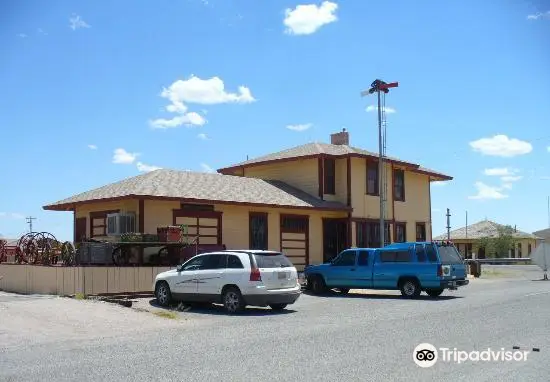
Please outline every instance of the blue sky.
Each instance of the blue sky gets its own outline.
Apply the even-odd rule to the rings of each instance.
[[[311,141],[329,141],[329,134],[347,127],[353,145],[377,151],[376,113],[366,111],[375,99],[359,97],[376,77],[401,84],[387,96],[388,118],[388,154],[455,176],[455,181],[431,187],[434,234],[445,231],[445,208],[451,208],[453,229],[463,225],[466,210],[471,222],[486,218],[530,232],[547,227],[546,199],[550,192],[550,1],[344,1],[324,2],[228,0],[130,1],[103,2],[99,1],[4,1],[0,3],[0,43],[3,53],[0,62],[0,124],[2,132],[0,206],[0,235],[17,236],[27,229],[24,216],[35,215],[34,229],[50,231],[62,239],[72,238],[72,213],[42,211],[42,205],[158,167],[206,171]],[[290,129],[299,124],[309,128]]]

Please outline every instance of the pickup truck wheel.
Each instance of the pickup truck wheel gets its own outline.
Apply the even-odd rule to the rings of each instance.
[[[342,294],[348,294],[350,290],[349,288],[338,288],[338,291]]]
[[[401,293],[404,297],[411,298],[415,298],[419,296],[421,292],[420,286],[416,280],[412,279],[406,279],[400,282],[400,289]]]
[[[314,294],[320,294],[325,292],[326,290],[326,286],[324,281],[321,276],[316,275],[309,277],[308,284],[312,285],[311,286],[311,289]]]
[[[431,297],[437,297],[441,295],[442,294],[444,290],[442,289],[429,289],[425,292]]]

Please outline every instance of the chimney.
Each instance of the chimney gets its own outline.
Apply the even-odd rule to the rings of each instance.
[[[337,133],[331,134],[331,144],[336,145],[349,145],[349,133],[345,130],[347,129],[343,128],[342,131]]]

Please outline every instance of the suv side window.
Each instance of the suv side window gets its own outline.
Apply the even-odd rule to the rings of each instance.
[[[425,250],[423,245],[421,244],[417,244],[416,247],[416,253],[417,261],[420,262],[427,262],[428,259],[427,258]]]
[[[203,270],[222,269],[226,268],[226,264],[227,256],[224,254],[212,254],[210,255],[204,255],[205,259],[201,268],[199,269]]]
[[[205,259],[206,256],[199,256],[188,261],[185,265],[182,270],[185,271],[197,270],[202,269]]]
[[[232,255],[228,255],[227,258],[227,268],[230,269],[243,269],[244,267],[241,261],[238,256]]]
[[[337,257],[333,263],[333,266],[353,266],[355,265],[356,255],[356,251],[352,250],[348,250],[343,252]]]
[[[433,263],[437,263],[438,261],[438,259],[436,251],[433,244],[426,244],[425,249],[426,247],[426,254],[428,258],[429,261]]]
[[[365,250],[361,250],[357,252],[359,252],[358,261],[358,265],[361,266],[368,266],[369,264],[369,251]]]

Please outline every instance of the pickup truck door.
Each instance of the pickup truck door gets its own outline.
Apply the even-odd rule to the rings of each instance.
[[[402,275],[409,275],[417,269],[412,262],[412,249],[393,249],[379,249],[375,258],[376,262],[373,266],[373,287],[380,289],[393,289],[397,288],[398,280]]]
[[[373,284],[373,276],[372,278],[373,267],[372,267],[374,255],[374,251],[364,250],[366,249],[362,249],[357,251],[358,252],[357,259],[357,263],[354,282],[358,288],[372,288]]]
[[[356,264],[357,250],[345,250],[336,257],[331,264],[326,275],[326,285],[333,288],[338,287],[353,287],[356,279]]]

